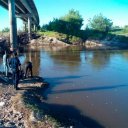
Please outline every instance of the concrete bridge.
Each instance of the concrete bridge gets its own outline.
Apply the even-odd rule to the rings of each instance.
[[[9,14],[10,26],[10,42],[11,48],[16,49],[18,48],[17,37],[17,24],[16,19],[17,17],[23,20],[24,22],[25,27],[26,27],[28,23],[28,31],[29,41],[31,38],[31,27],[34,26],[34,29],[35,31],[39,24],[39,16],[35,5],[33,0],[0,0],[0,5],[6,9],[9,10]]]

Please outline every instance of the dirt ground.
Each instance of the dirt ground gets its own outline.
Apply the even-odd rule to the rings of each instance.
[[[42,100],[42,97],[38,95],[39,90],[41,90],[47,86],[48,86],[48,83],[44,82],[44,81],[41,77],[35,76],[32,78],[28,78],[20,80],[18,87],[19,87],[19,90],[16,90],[13,88],[11,76],[7,78],[1,73],[0,76],[0,128],[8,128],[6,127],[13,128],[54,128],[55,126],[47,117],[47,115],[41,114],[40,114],[38,109],[37,111],[34,107],[33,104],[30,104],[31,101],[34,101],[31,103],[35,103],[34,102],[35,99]],[[26,97],[29,96],[31,97]],[[26,99],[28,100],[23,100]],[[36,112],[38,111],[38,113]]]

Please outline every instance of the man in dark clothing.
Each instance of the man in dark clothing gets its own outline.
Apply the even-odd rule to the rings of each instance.
[[[19,77],[19,73],[21,66],[20,60],[18,59],[17,54],[16,52],[13,52],[11,58],[9,62],[9,65],[12,71],[12,75],[13,83],[15,89],[18,90]]]
[[[27,60],[25,67],[25,78],[30,75],[29,74],[30,72],[31,77],[33,77],[32,68],[32,62],[28,61]]]

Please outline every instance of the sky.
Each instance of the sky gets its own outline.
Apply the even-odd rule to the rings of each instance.
[[[100,13],[107,18],[112,20],[115,26],[119,26],[123,27],[124,25],[128,25],[128,0],[34,0],[36,6],[39,14],[40,20],[40,26],[44,25],[42,24],[47,24],[48,22],[53,20],[53,18],[58,18],[68,13],[70,9],[78,10],[80,14],[84,20],[83,24],[84,23],[83,27],[84,29],[87,23],[88,23],[88,19],[93,18],[95,14],[96,15],[100,14]],[[6,27],[9,27],[9,20],[8,11],[4,9],[4,8],[0,6],[0,30],[1,30]],[[22,28],[23,24],[21,20],[19,19],[17,19],[17,24],[18,24],[17,28],[20,29]]]

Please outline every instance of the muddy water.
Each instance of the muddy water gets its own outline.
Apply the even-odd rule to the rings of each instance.
[[[69,119],[72,118],[82,123],[81,127],[87,126],[90,127],[97,127],[124,128],[128,128],[128,67],[128,51],[97,51],[99,50],[92,51],[88,51],[83,48],[70,47],[70,48],[61,49],[55,48],[43,48],[36,50],[32,50],[28,52],[21,55],[20,59],[23,65],[24,61],[29,59],[33,62],[34,68],[34,75],[39,75],[43,77],[47,81],[51,84],[50,85],[46,92],[46,99],[45,103],[49,105],[58,115],[63,116]],[[0,67],[2,71],[2,64]]]

